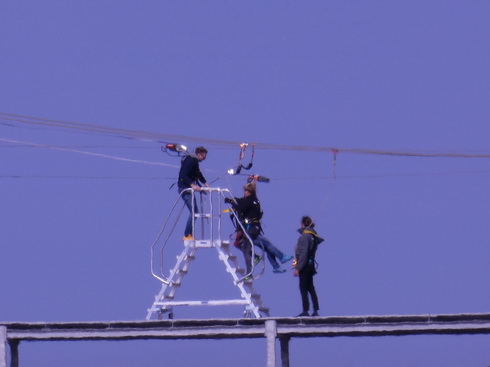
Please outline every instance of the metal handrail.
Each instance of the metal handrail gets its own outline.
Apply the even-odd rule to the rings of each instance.
[[[162,235],[175,208],[179,202],[182,196],[182,194],[185,190],[179,194],[179,196],[172,207],[159,232],[152,244],[150,250],[151,272],[153,276],[161,281],[166,284],[170,284],[170,282],[163,272],[163,250],[167,244],[172,233],[176,223],[174,225],[171,231],[164,242],[162,247],[160,250],[160,275],[155,272],[154,267],[154,249],[159,240]],[[181,215],[184,208],[185,204],[183,204],[180,212],[175,222],[177,222]]]

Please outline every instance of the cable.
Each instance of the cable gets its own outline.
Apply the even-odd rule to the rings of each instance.
[[[151,162],[142,160],[138,160],[120,157],[98,153],[89,152],[80,150],[78,150],[56,146],[52,146],[22,141],[0,138],[0,141],[17,144],[21,144],[29,146],[47,148],[61,151],[65,151],[82,154],[110,159],[114,160],[151,165],[155,165],[168,167],[175,168],[179,168],[179,166],[158,162]]]
[[[242,142],[237,141],[223,140],[172,134],[158,133],[146,131],[112,128],[99,125],[47,119],[0,112],[0,120],[12,121],[20,123],[50,127],[55,127],[87,132],[110,135],[143,141],[160,142],[168,142],[183,141],[220,146],[235,147]],[[315,152],[329,152],[335,155],[342,153],[404,157],[437,158],[490,158],[490,153],[486,153],[467,151],[462,153],[446,152],[395,151],[390,150],[355,148],[342,148],[330,146],[303,146],[265,143],[253,143],[256,149]]]
[[[150,181],[171,180],[176,180],[175,177],[146,177],[114,176],[87,176],[79,175],[81,176],[69,175],[0,175],[0,179],[75,179],[106,180],[146,180]]]
[[[409,173],[403,174],[391,174],[351,175],[337,175],[336,177],[328,176],[310,176],[298,177],[300,176],[292,177],[294,176],[286,177],[279,177],[271,178],[275,181],[283,181],[306,180],[321,180],[354,179],[369,179],[397,177],[413,177],[432,176],[436,176],[468,174],[490,174],[490,170],[483,170],[481,171],[463,171],[431,172]]]
[[[40,118],[13,114],[5,113],[0,113],[0,119],[9,121],[13,121],[30,125],[37,125],[49,127],[58,127],[86,132],[90,132],[109,135],[143,141],[162,142],[182,141],[203,142],[211,144],[236,146],[240,142],[231,142],[223,140],[209,139],[172,134],[164,134],[145,131],[124,129],[106,127],[101,125],[90,124]]]

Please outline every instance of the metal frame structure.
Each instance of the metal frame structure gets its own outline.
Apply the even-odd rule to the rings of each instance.
[[[193,219],[192,226],[193,239],[183,239],[184,246],[173,267],[166,276],[164,262],[166,258],[167,244],[171,241],[176,224],[181,215],[183,210],[175,217],[174,213],[178,203],[184,194],[190,193],[192,204],[196,199],[196,191],[192,189],[183,190],[166,219],[159,233],[151,246],[151,274],[163,284],[148,312],[146,319],[150,320],[154,315],[161,320],[166,313],[171,320],[174,316],[174,306],[213,306],[244,305],[244,317],[252,317],[259,318],[263,316],[269,316],[269,309],[262,304],[261,296],[254,291],[252,280],[256,279],[262,275],[264,268],[263,261],[261,272],[254,276],[254,266],[252,262],[250,273],[244,275],[244,270],[240,268],[236,258],[230,251],[230,242],[223,240],[221,222],[223,209],[222,204],[224,197],[232,198],[231,192],[227,189],[205,187],[201,189],[201,208],[196,212],[193,204],[191,215]],[[218,257],[224,264],[226,271],[231,275],[234,285],[240,290],[241,299],[213,300],[198,300],[176,301],[175,296],[185,276],[189,271],[191,262],[195,259],[199,249],[216,249]],[[239,220],[234,211],[230,211],[236,222],[241,228],[248,241],[252,242]],[[198,237],[195,225],[196,218],[201,220],[201,232]],[[255,254],[253,245],[251,247],[253,260]]]

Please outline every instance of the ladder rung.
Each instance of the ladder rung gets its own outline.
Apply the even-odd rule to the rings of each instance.
[[[194,247],[199,248],[209,248],[213,247],[213,245],[210,240],[194,240],[193,242]]]
[[[210,218],[212,217],[211,214],[207,213],[196,213],[194,214],[195,218]]]

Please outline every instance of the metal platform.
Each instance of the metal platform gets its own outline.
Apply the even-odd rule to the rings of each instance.
[[[442,335],[490,334],[490,313],[480,314],[407,315],[357,316],[281,318],[241,319],[177,320],[145,321],[77,322],[60,322],[56,323],[36,322],[20,322],[0,323],[0,367],[7,367],[7,345],[10,345],[11,367],[18,367],[18,344],[24,341],[105,340],[177,339],[214,339],[265,338],[267,342],[267,357],[265,365],[275,367],[276,359],[275,345],[276,339],[280,339],[282,367],[289,367],[289,343],[292,338],[315,337],[337,337],[342,336],[359,337],[425,335],[431,334]]]

